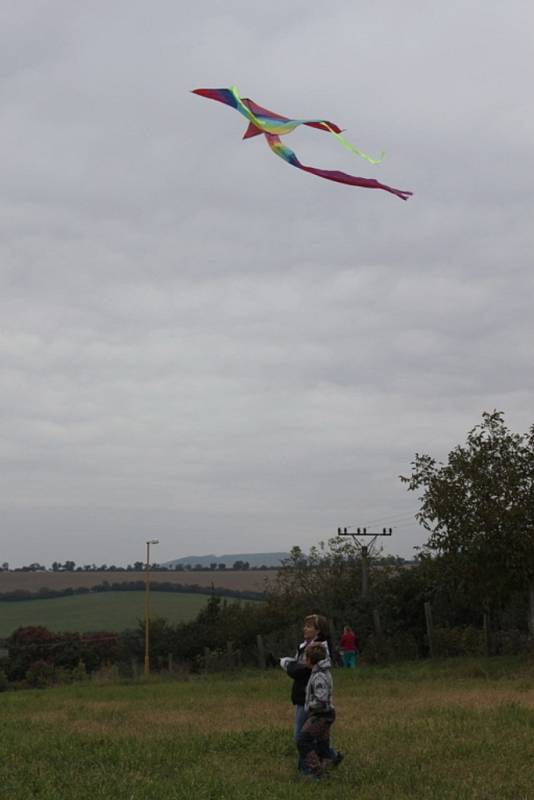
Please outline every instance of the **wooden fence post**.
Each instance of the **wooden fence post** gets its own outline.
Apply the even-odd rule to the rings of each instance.
[[[172,673],[173,671],[173,655],[172,653],[168,653],[168,669],[169,673]]]
[[[266,668],[265,650],[262,636],[259,633],[256,638],[257,643],[258,655],[258,662],[260,669],[265,670]]]
[[[431,602],[425,602],[424,605],[425,617],[427,634],[430,658],[433,659],[434,657],[433,640],[433,630],[432,611]]]
[[[234,667],[234,663],[233,644],[231,641],[227,641],[226,645],[227,651],[227,660],[228,668],[230,669]]]
[[[377,641],[382,642],[382,631],[379,610],[375,608],[372,613],[373,619],[374,628]]]
[[[528,588],[528,598],[529,602],[528,617],[528,624],[529,636],[534,639],[534,581],[531,581]]]
[[[490,645],[490,622],[489,615],[486,611],[483,615],[483,625],[484,641],[485,655],[489,657],[491,648]]]

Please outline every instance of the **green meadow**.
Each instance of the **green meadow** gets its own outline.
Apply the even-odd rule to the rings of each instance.
[[[54,689],[11,692],[0,695],[0,784],[4,796],[24,800],[182,800],[303,800],[314,797],[329,800],[525,800],[534,797],[534,665],[527,660],[497,658],[490,660],[465,660],[334,671],[335,695],[338,717],[333,729],[333,743],[346,754],[344,762],[321,783],[308,783],[297,777],[295,753],[291,735],[293,712],[289,702],[290,681],[281,670],[166,680],[155,678],[146,683],[117,684],[94,681]]]
[[[58,598],[0,602],[0,638],[9,636],[17,627],[39,625],[54,631],[77,631],[82,632],[102,630],[120,631],[136,625],[137,620],[142,619],[144,614],[144,593],[140,591],[129,592],[106,592],[85,594]],[[150,595],[152,617],[163,617],[172,622],[181,622],[193,619],[209,599],[209,594],[188,594],[152,591]]]

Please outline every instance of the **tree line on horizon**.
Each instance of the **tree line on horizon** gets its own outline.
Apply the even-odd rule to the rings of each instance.
[[[146,570],[146,563],[139,561],[129,564],[125,567],[105,564],[99,565],[94,564],[77,565],[75,561],[67,560],[63,562],[53,561],[49,568],[37,562],[10,569],[8,562],[3,562],[0,567],[0,571],[13,572],[125,572],[137,572]],[[172,566],[167,566],[156,563],[150,564],[150,571],[159,572],[210,571],[224,570],[233,571],[259,570],[263,571],[280,568],[266,565],[251,565],[248,561],[238,560],[229,565],[224,562],[213,562],[209,564],[178,563]]]

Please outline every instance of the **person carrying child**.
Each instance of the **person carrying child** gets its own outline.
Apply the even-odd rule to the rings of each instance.
[[[307,646],[305,653],[306,664],[311,671],[311,675],[306,688],[305,701],[306,718],[298,737],[297,742],[299,753],[299,769],[302,774],[319,778],[326,768],[335,764],[330,745],[330,730],[335,718],[335,710],[333,702],[333,683],[330,669],[331,663],[324,644],[318,643],[313,643]]]

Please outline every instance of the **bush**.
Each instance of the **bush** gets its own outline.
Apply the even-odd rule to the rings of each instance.
[[[360,650],[360,654],[362,661],[368,664],[379,664],[387,663],[395,659],[395,653],[391,641],[387,638],[379,638],[374,634],[370,633],[366,638],[363,646]]]
[[[220,649],[210,650],[207,648],[202,656],[197,656],[193,664],[193,672],[231,672],[241,667],[241,654],[239,650],[230,649],[224,650]]]
[[[492,634],[492,640],[496,653],[503,655],[515,655],[528,651],[528,638],[527,634],[515,628],[507,630],[499,630]]]
[[[45,688],[52,685],[55,681],[55,673],[54,666],[50,663],[44,660],[40,660],[33,663],[28,669],[25,674],[25,681],[27,686],[31,688]]]
[[[79,682],[87,679],[88,675],[85,663],[81,659],[75,668],[71,672],[71,678],[73,682]]]
[[[472,626],[464,628],[450,627],[435,627],[432,634],[433,642],[434,655],[442,657],[467,656],[477,656],[484,655],[486,648],[484,632]]]
[[[8,691],[9,687],[9,682],[7,677],[4,671],[0,669],[0,692]]]
[[[12,680],[22,680],[32,665],[39,661],[47,661],[55,646],[56,635],[41,626],[29,626],[20,628],[13,632],[7,641],[9,653],[9,664],[8,677]]]
[[[413,660],[418,659],[421,655],[420,648],[416,636],[409,632],[397,632],[391,637],[390,642],[395,660]]]

